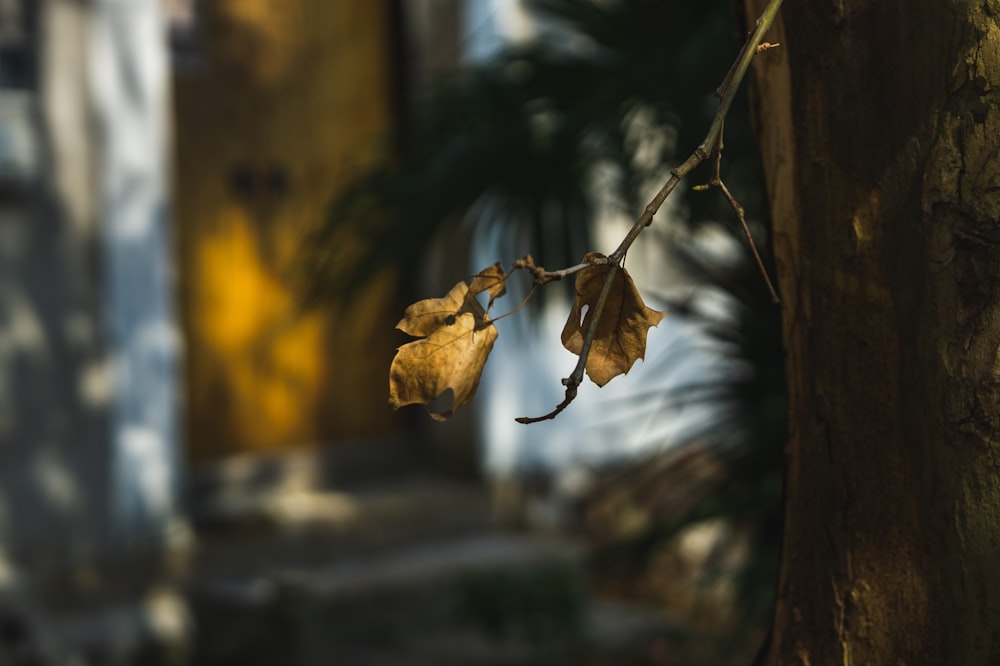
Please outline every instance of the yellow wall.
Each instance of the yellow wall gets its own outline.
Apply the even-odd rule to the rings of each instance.
[[[176,76],[176,200],[186,347],[188,439],[193,456],[204,457],[239,451],[278,449],[388,432],[395,423],[386,403],[387,370],[395,344],[391,331],[397,314],[389,279],[375,280],[364,298],[338,321],[328,312],[297,315],[298,300],[287,279],[305,229],[321,217],[333,194],[352,174],[378,156],[389,121],[388,23],[383,2],[368,0],[218,0],[208,4],[201,22],[204,40],[197,63]]]

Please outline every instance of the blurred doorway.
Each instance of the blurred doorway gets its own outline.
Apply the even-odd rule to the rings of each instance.
[[[392,330],[398,313],[393,276],[374,276],[348,309],[318,308],[301,311],[301,298],[293,280],[297,253],[305,234],[323,215],[335,193],[358,171],[384,155],[391,121],[394,88],[391,1],[357,2],[350,0],[218,0],[175,9],[176,189],[182,307],[186,339],[186,412],[188,455],[197,460],[244,452],[271,452],[388,435],[402,427],[386,404],[386,374],[396,342]]]

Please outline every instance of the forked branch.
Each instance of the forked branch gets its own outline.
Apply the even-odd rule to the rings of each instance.
[[[552,272],[536,265],[530,255],[516,261],[508,273],[498,263],[455,285],[444,298],[425,299],[409,306],[396,328],[418,339],[399,347],[390,369],[390,405],[397,407],[418,403],[429,405],[450,389],[454,398],[450,409],[430,415],[442,421],[471,399],[497,335],[494,321],[508,315],[491,318],[489,312],[495,300],[505,295],[507,282],[515,271],[526,271],[535,283],[522,302],[507,314],[521,308],[537,287],[575,274],[576,298],[561,337],[565,347],[580,357],[570,376],[564,379],[565,397],[550,413],[537,418],[518,417],[517,422],[530,423],[554,418],[574,400],[586,374],[599,386],[626,372],[644,355],[648,329],[658,324],[666,313],[647,308],[623,264],[625,254],[680,182],[706,159],[713,158],[714,168],[708,183],[695,189],[718,188],[733,208],[775,302],[779,300],[747,227],[743,209],[721,178],[720,169],[725,118],[754,55],[775,46],[761,41],[772,23],[783,0],[771,0],[716,93],[720,104],[703,142],[675,169],[641,214],[617,248],[608,256],[589,252],[579,264]]]
[[[649,203],[616,249],[606,258],[611,267],[608,272],[587,331],[577,364],[571,375],[562,381],[566,388],[564,399],[554,410],[540,417],[523,417],[516,419],[519,423],[532,423],[553,418],[565,409],[575,398],[583,378],[588,359],[609,292],[626,253],[645,227],[651,225],[655,215],[680,182],[711,155],[716,159],[715,172],[709,185],[720,189],[735,211],[775,303],[779,302],[779,298],[760,257],[746,223],[742,207],[731,194],[719,175],[719,165],[723,145],[722,138],[725,119],[754,56],[778,45],[762,41],[770,28],[784,0],[771,0],[756,22],[755,26],[716,93],[719,100],[719,106],[704,140],[683,163],[671,170],[671,175]],[[581,264],[566,271],[573,272],[583,269]]]

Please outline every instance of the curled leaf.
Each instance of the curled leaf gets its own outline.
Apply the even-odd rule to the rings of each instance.
[[[472,297],[484,291],[488,292],[490,296],[487,307],[488,310],[493,304],[496,299],[502,297],[506,292],[506,283],[507,277],[502,268],[501,264],[498,262],[475,275],[469,288],[469,296]]]
[[[505,291],[506,277],[498,263],[474,276],[471,286],[462,282],[455,285],[444,298],[421,300],[409,306],[396,328],[410,335],[423,338],[398,347],[390,369],[389,404],[395,409],[408,404],[429,404],[450,389],[454,393],[451,409],[430,415],[437,420],[446,420],[461,406],[470,401],[476,390],[486,361],[498,334],[494,325],[474,296],[484,291],[490,294],[489,305]]]
[[[624,268],[619,268],[615,274],[599,321],[586,364],[587,375],[599,386],[603,386],[616,376],[628,372],[636,360],[644,358],[646,339],[649,328],[657,325],[667,313],[647,308],[641,298],[632,279]],[[562,333],[562,342],[569,351],[579,355],[583,348],[584,339],[595,313],[598,300],[611,267],[605,263],[586,267],[577,273],[574,304]],[[596,253],[588,253],[583,262],[604,257]]]

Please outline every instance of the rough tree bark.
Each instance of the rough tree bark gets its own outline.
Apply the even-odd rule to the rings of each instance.
[[[786,536],[769,664],[1000,664],[1000,275],[1000,1],[791,0],[768,39],[783,46],[757,58],[755,88],[758,121],[775,228],[774,243],[783,298],[791,436],[787,451]],[[748,15],[757,16],[767,0],[747,0]]]

